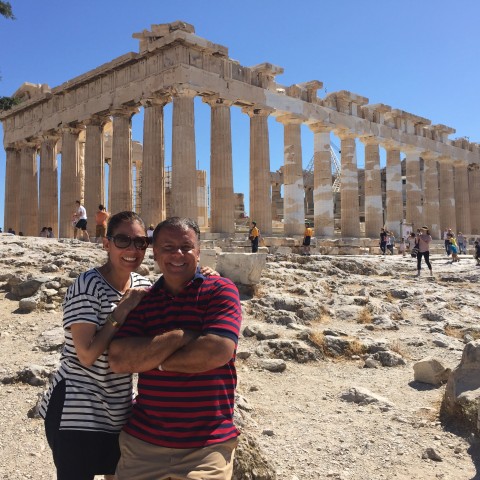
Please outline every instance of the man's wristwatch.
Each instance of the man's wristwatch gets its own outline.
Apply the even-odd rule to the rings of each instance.
[[[108,321],[114,326],[112,327],[118,328],[122,325],[117,321],[115,319],[113,316],[113,312],[112,312],[106,317],[106,321]]]

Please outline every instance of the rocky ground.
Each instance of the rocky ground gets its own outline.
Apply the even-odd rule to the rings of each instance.
[[[330,256],[269,256],[260,285],[253,296],[243,294],[244,322],[238,355],[238,421],[243,431],[255,438],[271,466],[271,473],[249,478],[260,480],[277,479],[293,480],[324,479],[476,479],[477,445],[475,439],[440,421],[439,411],[445,386],[415,382],[413,364],[430,355],[452,370],[458,365],[466,342],[480,336],[478,286],[480,271],[471,256],[462,257],[461,263],[451,264],[445,256],[433,256],[434,278],[429,279],[425,270],[417,280],[414,260],[409,257],[392,256],[331,257]],[[103,261],[105,253],[98,247],[80,242],[0,236],[0,458],[0,479],[55,479],[50,452],[43,433],[43,422],[35,416],[35,406],[57,361],[62,336],[60,303],[66,288],[78,273]],[[154,278],[153,260],[147,257],[143,273]]]

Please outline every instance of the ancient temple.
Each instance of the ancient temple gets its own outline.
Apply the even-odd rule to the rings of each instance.
[[[233,234],[239,199],[233,190],[231,109],[237,107],[250,118],[250,212],[267,236],[272,231],[272,181],[270,171],[268,117],[273,115],[284,127],[284,165],[282,169],[284,235],[303,235],[305,215],[305,189],[301,145],[301,125],[306,124],[314,134],[313,184],[310,189],[316,236],[326,237],[334,235],[334,197],[330,148],[331,131],[341,139],[340,227],[342,237],[360,237],[360,204],[365,225],[364,236],[376,237],[382,225],[398,233],[402,221],[407,220],[416,227],[428,224],[435,239],[447,227],[469,234],[480,234],[480,145],[463,139],[448,139],[456,130],[444,125],[432,125],[430,120],[383,104],[369,104],[367,98],[347,91],[338,91],[321,98],[316,94],[323,84],[316,80],[285,86],[274,80],[284,69],[269,63],[246,67],[229,57],[227,48],[197,36],[193,26],[181,21],[157,26],[132,35],[139,40],[139,51],[128,53],[58,86],[24,84],[14,95],[22,100],[16,107],[1,113],[6,154],[5,226],[36,236],[41,226],[50,225],[61,238],[71,236],[71,214],[75,200],[82,198],[88,212],[94,212],[99,203],[105,203],[104,163],[110,163],[109,191],[111,212],[129,209],[135,204],[147,224],[161,221],[166,215],[166,184],[164,142],[164,106],[172,102],[172,158],[169,214],[197,218],[215,234]],[[201,97],[211,108],[210,215],[207,220],[205,175],[196,170],[194,97]],[[143,149],[136,153],[131,136],[132,116],[144,108]],[[360,192],[355,139],[361,140],[365,150],[364,184]],[[386,165],[382,192],[380,148],[386,149]],[[57,155],[61,154],[60,191],[57,187]],[[402,183],[401,152],[406,156],[405,179]],[[139,197],[134,201],[134,183]],[[41,166],[37,172],[37,155]]]

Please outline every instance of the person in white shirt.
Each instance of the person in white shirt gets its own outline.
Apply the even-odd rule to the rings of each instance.
[[[78,233],[81,233],[83,240],[86,236],[86,241],[90,242],[89,235],[87,229],[87,215],[86,210],[78,199],[76,202],[76,211],[74,215],[76,222],[74,229],[74,238],[77,238]]]

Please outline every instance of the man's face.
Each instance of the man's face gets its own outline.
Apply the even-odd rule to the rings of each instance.
[[[195,232],[189,228],[185,230],[180,228],[164,228],[159,233],[153,246],[154,257],[157,262],[164,277],[167,286],[178,288],[182,287],[192,279],[195,273],[200,256],[199,243]]]

